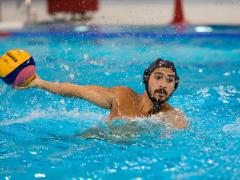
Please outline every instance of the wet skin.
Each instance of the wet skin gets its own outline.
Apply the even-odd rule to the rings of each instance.
[[[93,85],[82,86],[69,83],[58,83],[45,81],[39,78],[36,74],[36,78],[27,86],[23,87],[17,87],[17,89],[25,89],[31,87],[36,87],[57,94],[64,96],[84,99],[94,104],[103,108],[110,109],[110,113],[108,119],[113,119],[117,118],[130,119],[138,117],[142,117],[151,116],[151,110],[154,104],[153,103],[148,96],[146,91],[142,94],[138,94],[128,87],[120,86],[109,88]],[[175,82],[175,74],[170,68],[160,67],[154,70],[151,74],[149,78],[149,92],[155,99],[163,101],[167,99],[169,95],[171,95],[174,90]],[[187,122],[182,112],[176,110],[168,104],[164,103],[159,113],[153,115],[160,121],[168,124],[173,127],[178,128],[187,128]]]

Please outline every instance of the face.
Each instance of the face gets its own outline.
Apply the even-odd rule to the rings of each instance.
[[[175,88],[175,74],[170,68],[160,67],[158,68],[156,68],[151,74],[149,78],[148,85],[149,91],[152,97],[156,99],[157,101],[161,101],[163,102],[171,95]]]

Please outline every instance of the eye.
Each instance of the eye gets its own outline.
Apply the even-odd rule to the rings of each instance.
[[[162,79],[163,77],[160,75],[155,75],[155,79],[158,80]]]
[[[168,77],[166,78],[167,82],[169,82],[170,83],[174,81],[174,78],[170,77]]]

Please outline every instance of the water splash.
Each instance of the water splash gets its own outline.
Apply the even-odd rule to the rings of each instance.
[[[110,121],[111,122],[106,125],[108,126],[100,127],[95,127],[88,129],[84,132],[76,135],[81,137],[85,139],[96,139],[113,142],[116,143],[125,143],[123,144],[129,143],[136,140],[138,138],[142,136],[151,135],[157,136],[160,138],[169,138],[171,133],[170,133],[173,129],[167,124],[163,123],[161,120],[161,115],[149,117],[141,118],[136,118],[128,120],[118,119]]]
[[[24,117],[15,119],[5,120],[1,120],[0,125],[1,126],[5,126],[18,123],[25,123],[41,117],[42,118],[47,117],[47,114],[43,111],[35,110],[33,111],[28,115]]]
[[[237,118],[236,122],[232,123],[233,124],[228,124],[223,127],[223,131],[226,133],[229,133],[236,134],[240,135],[240,118]]]
[[[18,123],[22,123],[31,122],[31,121],[40,119],[45,118],[49,118],[47,119],[54,118],[59,118],[57,117],[65,118],[69,118],[72,120],[76,120],[88,118],[86,119],[102,119],[104,116],[104,114],[99,113],[87,112],[83,111],[85,112],[80,111],[76,108],[72,110],[68,111],[66,109],[56,110],[51,108],[47,108],[49,109],[43,110],[37,109],[32,111],[27,115],[24,117],[19,118],[15,119],[11,119],[3,120],[0,121],[0,126],[6,126]]]

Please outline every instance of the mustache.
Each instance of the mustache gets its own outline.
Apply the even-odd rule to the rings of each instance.
[[[155,93],[161,93],[166,95],[167,96],[168,95],[167,91],[163,88],[161,88],[156,90],[155,89]]]

